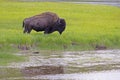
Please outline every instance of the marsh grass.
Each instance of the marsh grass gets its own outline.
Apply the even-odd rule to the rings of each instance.
[[[0,40],[0,44],[24,44],[28,44],[33,45],[31,44],[36,44],[39,46],[36,46],[45,49],[52,49],[50,48],[57,49],[62,49],[66,48],[71,49],[72,45],[77,46],[79,50],[79,47],[85,47],[85,48],[89,47],[88,50],[90,47],[94,47],[97,44],[102,44],[108,46],[108,48],[112,48],[116,47],[119,48],[120,46],[120,38],[119,33],[120,35],[119,29],[120,31],[120,25],[119,21],[120,21],[119,15],[120,13],[120,9],[116,7],[102,5],[98,5],[78,4],[65,3],[47,2],[10,2],[6,3],[2,2],[4,3],[0,3],[0,12],[1,10],[0,17],[0,35],[1,39]],[[61,17],[65,18],[67,23],[67,26],[65,32],[61,35],[60,35],[56,32],[52,34],[48,35],[43,35],[43,32],[37,33],[34,31],[29,35],[27,34],[23,34],[22,23],[23,19],[43,12],[47,11],[50,11],[55,12]]]
[[[9,46],[4,46],[6,47],[0,47],[0,65],[4,65],[4,66],[11,62],[15,62],[24,61],[25,59],[25,57],[20,56],[22,57],[16,55],[15,52],[16,54],[18,50],[15,49]]]
[[[18,47],[20,45],[26,45],[30,46],[30,49],[47,50],[86,50],[95,49],[96,44],[97,45],[103,45],[107,47],[108,49],[115,48],[120,48],[120,8],[111,6],[101,5],[78,4],[66,3],[46,2],[6,2],[2,0],[0,2],[0,66],[1,64],[3,65],[7,63],[15,61],[15,62],[24,59],[14,55],[13,53],[15,53],[19,50]],[[33,30],[31,34],[23,34],[23,32],[22,23],[24,18],[29,17],[47,11],[51,11],[57,13],[60,17],[65,18],[67,24],[66,29],[61,36],[58,32],[55,32],[49,35],[44,35],[42,31],[38,33],[34,31]]]
[[[111,6],[101,5],[78,4],[67,3],[46,2],[1,2],[0,5],[0,31],[0,45],[3,47],[7,47],[2,45],[8,45],[8,46],[12,44],[17,45],[25,44],[28,45],[34,45],[39,49],[58,50],[85,50],[94,49],[96,45],[102,45],[107,46],[108,50],[110,48],[120,48],[120,22],[119,24],[120,18],[119,16],[120,12],[120,8]],[[31,34],[23,34],[22,22],[24,18],[32,16],[46,11],[51,11],[56,13],[61,17],[66,19],[67,25],[66,29],[61,36],[60,34],[59,36],[58,32],[54,32],[53,34],[48,35],[44,35],[42,31],[38,33],[34,31],[33,30]]]
[[[1,52],[0,55],[0,65],[6,65],[6,64],[14,61],[15,62],[23,61],[26,60],[22,57],[17,56],[9,53],[8,51],[8,53],[4,52],[6,53]]]
[[[7,79],[13,77],[11,78],[15,77],[18,77],[23,76],[18,68],[0,68],[0,79],[2,80]],[[23,77],[22,79],[18,79],[20,80],[24,80]]]

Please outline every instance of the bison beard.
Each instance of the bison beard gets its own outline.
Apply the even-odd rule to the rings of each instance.
[[[24,19],[23,24],[24,29],[24,33],[30,33],[32,29],[38,32],[40,31],[44,31],[44,34],[49,34],[55,31],[58,31],[61,35],[64,30],[65,30],[66,24],[65,20],[58,17],[57,14],[50,12],[46,12],[29,18]]]

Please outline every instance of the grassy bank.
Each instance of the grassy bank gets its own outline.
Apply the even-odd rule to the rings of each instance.
[[[40,49],[49,50],[86,50],[95,49],[95,45],[104,46],[108,48],[108,49],[113,48],[120,48],[120,18],[119,16],[120,12],[120,8],[116,7],[102,5],[98,5],[78,4],[63,3],[47,2],[7,2],[1,1],[0,6],[0,56],[2,51],[6,51],[7,53],[7,47],[11,47],[17,50],[25,47],[29,49],[37,49],[42,50]],[[38,33],[34,31],[33,30],[31,34],[23,34],[22,23],[23,19],[40,13],[47,11],[51,11],[56,13],[61,17],[66,19],[67,25],[66,29],[61,36],[58,32],[48,35],[44,35],[42,31]]]

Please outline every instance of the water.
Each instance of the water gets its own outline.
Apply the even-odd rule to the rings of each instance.
[[[104,1],[96,2],[98,1],[94,2],[73,2],[71,3],[82,4],[92,4],[97,5],[101,4],[104,5],[108,5],[120,7],[120,1],[111,1],[113,2],[109,1],[111,2]]]
[[[5,67],[6,66],[1,66],[0,71],[0,79],[14,80],[18,79],[19,80],[41,80],[45,79],[50,80],[71,80],[120,80],[120,50],[100,50],[96,51],[67,51],[63,52],[49,51],[22,51],[16,55],[23,56],[25,56],[29,58],[29,60],[25,62],[17,63],[10,63],[10,65]]]
[[[108,5],[120,7],[120,1],[118,0],[92,0],[94,1],[90,0],[91,1],[87,0],[17,0],[19,1],[32,2],[37,2],[35,1],[40,2],[45,1],[43,2],[47,1],[51,2],[49,1],[54,2],[62,2],[60,1],[64,2],[68,2],[78,4],[91,4],[98,5],[96,4]]]
[[[30,79],[44,79],[57,80],[120,80],[120,71],[100,71],[102,72],[98,72],[86,73],[81,73],[67,74],[61,74],[57,75],[59,74],[55,75],[51,75],[39,76],[33,77]]]
[[[92,0],[94,1],[90,0],[15,0],[17,1],[30,2],[47,2],[47,1],[51,2],[49,1],[54,2],[68,2],[78,4],[92,4],[96,5],[100,4],[104,5],[108,5],[120,7],[120,1],[118,0]]]

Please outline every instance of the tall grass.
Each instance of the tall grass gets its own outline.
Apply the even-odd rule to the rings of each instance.
[[[92,49],[97,45],[104,45],[108,47],[109,48],[120,48],[120,14],[120,8],[111,6],[102,5],[98,5],[78,4],[65,3],[47,2],[3,2],[1,3],[0,4],[0,45],[8,45],[12,44],[17,45],[24,44],[31,45],[35,45],[39,49],[44,49],[61,50],[65,50],[63,49],[70,50],[75,50],[88,49]],[[53,34],[48,35],[44,35],[42,31],[38,33],[34,31],[33,30],[31,34],[23,34],[22,23],[23,19],[27,17],[29,17],[46,11],[49,11],[57,13],[60,17],[65,18],[67,24],[66,29],[61,36],[60,34],[59,36],[58,32],[54,32]]]

